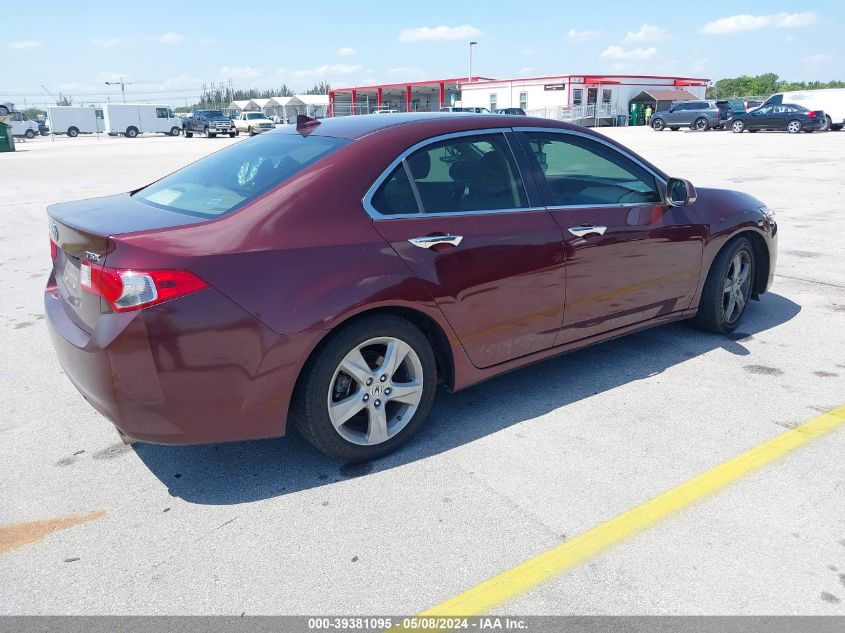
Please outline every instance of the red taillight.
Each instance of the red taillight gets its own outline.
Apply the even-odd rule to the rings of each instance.
[[[810,118],[816,118],[816,112],[812,111],[811,111],[807,113],[807,116]]]
[[[97,294],[104,298],[115,312],[125,312],[149,307],[169,300],[187,295],[207,288],[208,284],[190,272],[179,270],[143,270],[119,269],[104,267],[86,261],[81,264],[80,277],[80,286],[87,291]]]
[[[58,248],[56,243],[51,239],[50,240],[50,246],[51,258],[52,260],[56,260],[58,256]]]

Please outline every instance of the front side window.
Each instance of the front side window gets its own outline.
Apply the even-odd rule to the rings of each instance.
[[[98,119],[102,120],[104,117],[103,110],[99,109],[96,109],[95,111],[95,115],[96,119]]]
[[[527,198],[519,172],[504,134],[485,134],[452,138],[427,145],[406,157],[377,191],[372,200],[373,207],[382,214],[413,213],[421,211],[427,214],[518,209],[527,207]]]
[[[168,118],[168,109],[166,108],[156,108],[156,116],[157,118],[166,119]]]
[[[237,144],[198,161],[136,192],[133,197],[139,201],[172,211],[207,218],[219,217],[235,210],[272,189],[312,164],[346,144],[348,140],[310,135],[306,137],[295,134],[271,134],[257,137],[249,143]]]
[[[536,159],[546,179],[550,193],[552,206],[583,206],[637,203],[656,203],[661,201],[655,178],[650,172],[616,150],[593,140],[574,135],[539,132],[529,132],[524,134],[532,154]]]

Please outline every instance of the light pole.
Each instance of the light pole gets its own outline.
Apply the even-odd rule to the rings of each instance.
[[[468,72],[468,76],[467,81],[471,83],[472,75],[472,47],[478,43],[472,40],[469,44],[469,55]]]
[[[121,76],[119,81],[104,81],[105,85],[121,85],[122,99],[124,103],[126,102],[125,91],[125,85],[132,82],[125,82],[122,76]]]

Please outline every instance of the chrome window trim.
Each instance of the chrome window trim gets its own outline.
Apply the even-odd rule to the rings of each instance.
[[[372,204],[372,199],[379,188],[393,172],[393,170],[411,154],[421,148],[440,141],[468,136],[479,136],[487,134],[501,134],[504,138],[506,146],[510,149],[515,166],[521,180],[526,202],[530,202],[529,196],[525,183],[525,177],[522,173],[514,150],[506,134],[515,130],[509,127],[501,128],[487,128],[454,132],[427,138],[406,149],[395,158],[369,188],[362,199],[364,210],[374,220],[402,219],[428,217],[452,217],[468,215],[478,215],[500,213],[512,213],[545,210],[545,207],[531,207],[504,209],[461,211],[437,213],[425,213],[421,201],[418,200],[420,210],[416,213],[394,214],[383,214],[376,210]],[[417,196],[414,180],[410,178],[411,186]]]
[[[615,151],[638,165],[654,176],[657,182],[665,188],[668,181],[650,167],[634,156],[614,145],[602,139],[592,135],[575,130],[556,128],[538,127],[534,126],[532,127],[514,127],[513,132],[545,132],[559,134],[576,136],[597,142]],[[614,204],[596,205],[597,206],[621,206]],[[656,204],[654,203],[637,203],[640,204]],[[584,207],[584,205],[571,205],[576,206]],[[657,193],[662,193],[659,189]]]

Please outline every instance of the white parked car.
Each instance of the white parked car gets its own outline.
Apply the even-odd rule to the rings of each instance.
[[[825,129],[841,130],[845,124],[845,89],[820,89],[816,90],[805,90],[777,93],[771,96],[764,102],[763,106],[771,105],[796,104],[813,111],[822,110],[825,114],[826,122]]]
[[[396,109],[385,108],[381,108],[373,111],[371,114],[384,114],[397,113],[400,112]]]
[[[243,132],[253,135],[276,128],[275,123],[271,120],[262,112],[242,112],[235,120],[235,126],[238,133]]]
[[[161,133],[172,136],[179,136],[182,130],[182,119],[173,113],[169,105],[161,104],[120,104],[108,103],[103,106],[105,130],[110,135],[124,135],[129,138],[136,138],[139,134],[150,133]]]
[[[15,108],[13,103],[9,102],[0,102],[0,116],[6,116],[10,114]]]

